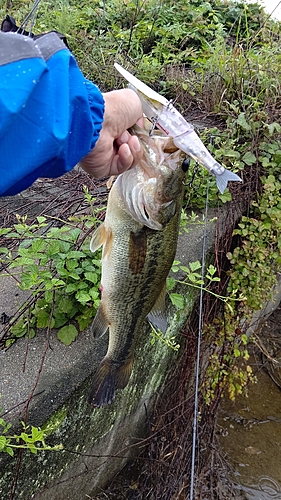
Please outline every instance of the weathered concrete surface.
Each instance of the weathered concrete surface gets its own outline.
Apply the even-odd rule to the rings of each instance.
[[[152,411],[155,398],[164,381],[167,370],[176,359],[176,354],[162,342],[157,342],[151,346],[149,328],[145,324],[143,334],[138,343],[133,373],[127,388],[119,392],[115,402],[108,407],[93,410],[87,403],[87,396],[93,372],[97,367],[107,348],[107,339],[93,340],[88,331],[83,332],[71,346],[67,347],[58,342],[53,331],[47,348],[45,334],[39,333],[33,341],[20,340],[7,351],[0,354],[0,392],[2,396],[1,404],[6,420],[9,416],[14,421],[21,419],[20,412],[35,386],[39,371],[42,370],[31,401],[29,405],[28,420],[32,425],[47,427],[50,433],[48,444],[63,443],[65,451],[59,452],[41,452],[35,456],[28,453],[23,454],[14,498],[28,500],[80,500],[99,491],[124,465],[130,456],[137,453],[139,440],[147,435],[149,415]],[[203,225],[192,227],[189,233],[180,235],[177,257],[186,266],[190,261],[201,260]],[[193,306],[194,291],[185,285],[181,292],[187,297],[187,305],[180,318],[174,311],[170,310],[170,327],[166,335],[177,335],[180,340],[180,327],[185,321]],[[5,457],[0,466],[2,472],[0,480],[1,499],[9,498],[9,493],[15,469],[15,460]],[[207,251],[213,248],[216,228],[220,226],[220,234],[226,226],[227,210],[219,213],[220,220],[207,225]],[[1,289],[1,297],[15,293],[6,282],[6,290]],[[6,306],[3,301],[0,305],[0,315]],[[215,213],[209,211],[210,219]]]

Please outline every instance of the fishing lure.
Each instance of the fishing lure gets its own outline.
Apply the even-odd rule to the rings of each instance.
[[[117,70],[129,83],[129,87],[135,91],[141,100],[144,114],[152,123],[153,127],[159,128],[167,136],[171,136],[176,146],[204,167],[215,176],[217,187],[222,194],[226,188],[229,181],[243,181],[238,175],[226,169],[213,158],[196,133],[193,126],[184,119],[184,118],[166,98],[156,92],[133,75],[117,63],[113,64]]]

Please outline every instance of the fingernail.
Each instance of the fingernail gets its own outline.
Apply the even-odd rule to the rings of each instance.
[[[139,141],[138,138],[132,146],[135,152],[139,152],[141,150],[141,146]]]
[[[122,135],[120,137],[119,139],[121,141],[119,142],[126,143],[129,141],[130,135],[127,131],[124,131]]]
[[[123,147],[123,152],[128,158],[131,154],[131,151],[128,145],[129,144],[125,144],[121,147]]]

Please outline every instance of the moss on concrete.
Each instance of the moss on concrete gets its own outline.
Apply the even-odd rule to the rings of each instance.
[[[137,344],[134,368],[128,385],[124,390],[118,391],[116,399],[112,405],[99,409],[94,409],[88,405],[87,398],[92,378],[92,373],[104,355],[107,339],[101,340],[101,347],[97,347],[94,355],[89,342],[82,351],[79,370],[77,361],[74,367],[63,370],[59,379],[52,377],[52,372],[42,378],[42,386],[46,392],[42,398],[37,400],[30,412],[30,422],[34,425],[40,425],[46,430],[48,435],[46,442],[51,445],[63,443],[64,451],[42,452],[35,456],[27,452],[23,452],[14,498],[18,500],[81,500],[95,494],[99,489],[104,487],[110,480],[138,450],[141,439],[147,436],[149,430],[148,423],[157,393],[161,387],[170,368],[175,363],[177,354],[163,342],[157,341],[151,346],[150,328],[146,323]],[[180,343],[180,331],[193,307],[195,291],[185,286],[181,291],[186,297],[186,308],[180,315],[171,308],[169,312],[170,318],[167,336],[176,336],[176,341]],[[0,462],[1,473],[0,482],[1,499],[9,498],[10,487],[15,473],[16,458],[4,457]],[[185,238],[179,259],[184,265],[191,260]],[[197,259],[201,254],[201,240],[196,235]],[[187,235],[190,248],[190,235]],[[210,235],[211,246],[213,240]],[[53,403],[57,396],[56,404]]]

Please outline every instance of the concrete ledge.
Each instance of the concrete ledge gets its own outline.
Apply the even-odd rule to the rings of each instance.
[[[95,342],[88,331],[82,332],[71,346],[65,346],[57,340],[56,333],[52,332],[47,350],[44,334],[40,333],[31,341],[20,339],[9,350],[0,353],[0,381],[1,405],[6,420],[10,419],[16,425],[22,419],[21,412],[35,385],[42,364],[42,371],[32,399],[29,404],[28,421],[33,425],[47,428],[49,433],[48,444],[64,443],[64,451],[39,453],[35,456],[27,452],[23,454],[14,498],[21,500],[79,500],[94,494],[106,485],[110,480],[138,450],[139,440],[148,434],[148,419],[153,410],[155,398],[164,382],[168,369],[176,360],[176,353],[160,341],[151,346],[149,328],[146,323],[137,346],[136,359],[131,379],[125,390],[118,391],[116,401],[108,407],[94,410],[86,403],[92,374],[107,350],[107,337]],[[186,265],[192,261],[201,260],[203,225],[191,227],[190,233],[180,235],[176,258]],[[166,336],[176,335],[180,343],[180,331],[192,309],[196,293],[185,285],[180,292],[186,296],[186,308],[180,315],[170,308],[170,326]],[[17,460],[6,456],[0,460],[1,475],[0,482],[1,499],[8,498]],[[207,252],[211,251],[215,241],[216,228],[220,226],[220,233],[226,229],[226,221],[229,215],[228,209],[219,212],[220,220],[207,225]],[[211,220],[215,214],[210,209],[209,214]],[[0,315],[4,306],[3,301],[0,305]]]

